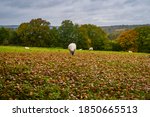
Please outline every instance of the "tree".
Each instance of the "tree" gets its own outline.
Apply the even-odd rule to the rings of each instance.
[[[87,26],[81,25],[79,28],[79,36],[78,43],[77,44],[79,48],[85,49],[89,49],[91,46],[91,39],[89,38],[88,31],[86,27]]]
[[[51,41],[50,39],[51,47],[60,47],[60,45],[58,41],[59,37],[59,33],[57,28],[56,27],[52,27],[54,28],[50,29],[50,33]]]
[[[5,45],[7,45],[9,42],[9,33],[8,29],[7,29],[3,27],[1,28],[0,29],[0,44]]]
[[[130,51],[128,50],[134,51],[138,51],[138,48],[137,41],[136,41],[138,37],[138,33],[134,30],[129,30],[122,32],[117,39],[117,41],[120,45],[124,51]]]
[[[145,26],[141,27],[135,28],[135,30],[138,34],[137,42],[138,46],[138,52],[149,52],[150,54],[150,26]]]
[[[20,40],[21,45],[25,45],[28,46],[32,45],[32,43],[30,37],[30,31],[29,33],[30,29],[29,23],[23,23],[18,27],[17,31],[16,31],[18,36]]]
[[[59,28],[59,42],[61,47],[66,48],[68,47],[69,43],[74,43],[72,42],[77,43],[78,41],[78,25],[77,24],[73,24],[73,22],[69,20],[64,20],[66,21],[62,21],[61,26]]]
[[[109,40],[113,40],[117,39],[117,37],[125,30],[116,30],[108,34],[108,36]]]
[[[19,27],[17,31],[17,33],[21,40],[23,44],[23,45],[30,46],[46,47],[50,46],[52,45],[51,40],[52,37],[51,36],[50,28],[49,27],[50,23],[45,20],[44,20],[40,18],[36,19],[32,19],[29,23],[22,23]]]
[[[8,29],[9,35],[9,45],[19,45],[20,43],[20,41],[18,37],[17,36],[16,30],[10,29]]]
[[[101,28],[96,26],[97,25],[88,24],[84,24],[86,25],[81,25],[80,28],[80,35],[81,39],[80,37],[80,42],[83,42],[81,43],[85,45],[81,45],[84,47],[82,48],[87,48],[92,47],[96,50],[104,50],[107,39],[107,35],[106,34]]]
[[[2,27],[1,29],[0,27],[0,44],[5,45],[13,44],[13,45],[17,44],[17,35],[15,30],[7,28]]]

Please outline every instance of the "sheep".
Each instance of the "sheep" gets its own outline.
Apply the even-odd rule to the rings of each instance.
[[[90,47],[89,50],[93,50],[93,47]]]
[[[29,47],[25,47],[25,49],[29,49]]]
[[[68,46],[69,52],[70,50],[71,55],[74,55],[76,48],[76,44],[74,43],[70,43]]]
[[[130,53],[134,53],[132,51],[128,51]]]

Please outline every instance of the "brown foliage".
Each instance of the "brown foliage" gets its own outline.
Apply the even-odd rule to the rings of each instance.
[[[148,94],[150,91],[150,58],[146,55],[134,54],[103,53],[105,52],[77,52],[75,56],[71,56],[66,52],[57,51],[59,52],[52,52],[16,53],[0,53],[0,99],[149,99]]]
[[[132,51],[137,52],[138,47],[137,44],[137,40],[136,40],[138,36],[138,33],[134,30],[129,30],[122,32],[118,38],[117,39],[117,40],[120,45],[124,50],[129,51],[129,50]]]

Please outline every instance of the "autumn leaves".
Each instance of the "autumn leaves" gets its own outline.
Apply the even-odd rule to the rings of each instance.
[[[57,51],[55,52],[50,52],[18,53],[0,53],[1,58],[0,59],[0,98],[3,99],[146,99],[148,96],[150,85],[149,87],[150,82],[149,78],[150,74],[149,69],[149,59],[147,54],[130,54],[120,53],[98,52],[77,52],[76,56],[70,57],[67,51]]]

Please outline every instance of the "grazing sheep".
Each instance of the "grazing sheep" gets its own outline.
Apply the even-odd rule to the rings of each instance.
[[[128,51],[130,53],[134,53],[132,51]]]
[[[25,47],[25,49],[29,49],[29,47]]]
[[[83,49],[78,49],[81,50]]]
[[[93,47],[90,47],[89,50],[93,50]]]
[[[69,51],[70,51],[71,55],[74,55],[76,48],[76,44],[74,43],[70,43],[68,47]]]

